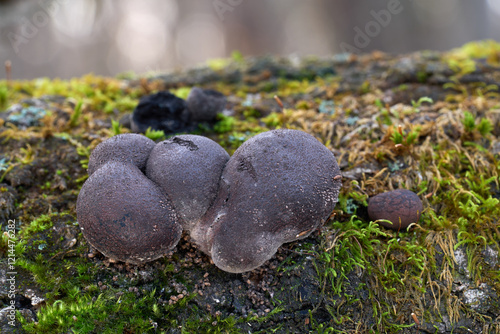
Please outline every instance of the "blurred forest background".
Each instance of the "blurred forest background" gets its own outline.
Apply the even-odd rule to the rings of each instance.
[[[256,55],[310,55],[325,56],[346,51],[363,52],[378,50],[390,53],[404,53],[422,49],[445,50],[460,46],[468,41],[482,39],[500,40],[500,0],[307,0],[183,0],[0,0],[0,62],[10,60],[12,64],[12,79],[28,79],[42,76],[68,78],[92,72],[99,75],[114,75],[127,71],[142,73],[190,67],[205,63],[207,59],[227,57],[236,49],[245,56]],[[0,78],[5,78],[5,71],[1,70]]]

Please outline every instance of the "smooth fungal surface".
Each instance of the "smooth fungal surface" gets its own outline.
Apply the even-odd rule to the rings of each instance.
[[[151,152],[147,163],[146,174],[148,178],[157,184],[172,201],[184,229],[191,230],[194,226],[205,213],[214,200],[217,193],[222,170],[229,159],[229,155],[220,145],[208,138],[194,135],[178,135],[157,144]]]
[[[78,198],[77,205],[78,220],[87,241],[106,256],[116,260],[137,264],[147,262],[163,256],[176,245],[180,238],[182,230],[170,201],[157,185],[150,181],[135,165],[114,161],[110,161],[93,173],[83,185]]]
[[[410,224],[417,223],[423,210],[422,202],[417,194],[409,190],[403,189],[399,189],[387,192],[376,195],[369,200],[368,213],[372,220],[381,220],[377,222],[383,226],[395,230],[406,230]]]
[[[89,159],[88,170],[89,177],[91,175],[108,161],[118,161],[126,163],[131,163],[137,167],[142,171],[145,169],[147,160],[151,151],[155,147],[155,142],[145,136],[138,134],[121,134],[110,138],[97,146],[93,151]]]
[[[236,151],[227,164],[222,175],[222,180],[216,201],[193,234],[194,239],[204,251],[210,254],[215,264],[225,271],[237,273],[251,270],[259,266],[272,257],[281,244],[306,237],[329,217],[336,204],[341,184],[339,168],[333,154],[312,136],[301,131],[293,130],[274,130],[257,135],[246,142]]]

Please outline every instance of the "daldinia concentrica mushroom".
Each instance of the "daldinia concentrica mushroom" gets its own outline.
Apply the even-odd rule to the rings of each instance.
[[[143,171],[145,170],[147,160],[151,151],[155,145],[154,141],[142,135],[136,134],[121,134],[110,138],[107,140],[101,143],[93,150],[88,162],[88,174],[91,175],[99,168],[107,162],[112,160],[131,163]]]
[[[180,238],[182,230],[170,201],[160,188],[145,176],[136,165],[130,163],[110,160],[92,173],[82,187],[77,200],[77,216],[84,236],[90,244],[108,257],[118,260],[137,264],[153,260],[163,256],[176,245]]]
[[[190,110],[191,120],[199,122],[205,121],[206,122],[212,121],[216,119],[217,114],[223,111],[227,101],[226,97],[221,93],[217,91],[208,89],[204,89],[197,87],[193,87],[190,92],[188,97],[186,101],[189,112]]]
[[[172,201],[184,229],[190,230],[205,213],[214,200],[217,193],[220,178],[223,168],[229,159],[229,155],[220,145],[208,138],[194,135],[178,135],[157,144],[151,152],[147,163],[146,176],[155,182]]]
[[[420,199],[417,194],[409,190],[403,189],[399,189],[376,195],[369,200],[368,207],[368,214],[371,220],[387,220],[391,222],[381,221],[377,222],[381,225],[394,230],[406,230],[410,224],[418,222],[423,209],[422,201]]]
[[[132,131],[144,133],[149,127],[155,130],[163,130],[165,134],[174,133],[185,131],[188,124],[190,115],[184,100],[166,91],[162,91],[142,98],[133,113],[131,123]]]
[[[248,271],[258,267],[271,258],[282,244],[306,237],[329,217],[335,206],[341,185],[340,171],[333,153],[312,136],[304,132],[295,130],[275,130],[260,134],[250,139],[239,148],[229,160],[223,171],[216,200],[198,225],[194,229],[191,234],[194,240],[205,253],[209,254],[216,265],[221,269],[229,272],[238,273]]]
[[[140,135],[128,134],[116,136],[100,144],[90,156],[88,180],[83,185],[77,200],[77,215],[84,235],[90,244],[110,258],[137,264],[153,260],[164,255],[176,245],[180,238],[183,228],[189,231],[201,250],[210,255],[217,266],[223,270],[236,273],[252,270],[271,258],[282,244],[306,237],[330,216],[336,204],[341,183],[340,171],[333,154],[312,136],[302,131],[290,130],[274,130],[257,135],[243,144],[231,158],[222,147],[208,138],[192,135],[178,135],[157,144]]]

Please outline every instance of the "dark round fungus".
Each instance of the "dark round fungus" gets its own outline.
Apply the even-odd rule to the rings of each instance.
[[[186,102],[182,99],[166,91],[161,91],[157,93],[143,97],[133,112],[131,124],[132,131],[137,132],[144,133],[149,127],[154,130],[163,130],[167,134],[182,132],[187,129],[189,118],[189,113],[186,107]]]
[[[133,134],[116,136],[102,143],[92,152],[89,163],[89,178],[83,185],[77,200],[77,214],[84,236],[90,244],[110,258],[136,264],[147,262],[163,256],[177,244],[184,227],[203,251],[210,255],[217,266],[223,270],[236,273],[252,270],[271,258],[282,244],[306,237],[329,217],[335,206],[341,185],[340,171],[333,154],[312,136],[302,131],[290,130],[274,130],[257,135],[242,145],[231,158],[223,148],[208,138],[192,135],[179,135],[157,144],[142,136]]]
[[[378,223],[383,226],[395,230],[406,230],[410,224],[417,223],[423,210],[423,206],[421,200],[414,192],[404,189],[400,189],[383,193],[382,193],[370,198],[368,205],[368,214],[371,220],[387,220],[393,223],[379,221]]]
[[[82,187],[77,200],[77,216],[84,236],[89,243],[106,256],[116,260],[137,264],[153,260],[163,256],[176,245],[181,236],[182,229],[169,198],[133,164],[116,161],[109,161],[94,172],[86,181]]]
[[[93,150],[89,159],[88,168],[88,174],[91,175],[108,161],[112,161],[129,162],[136,166],[141,170],[144,171],[148,157],[155,144],[155,142],[145,136],[137,134],[121,134],[110,138],[100,144]]]
[[[147,164],[146,173],[147,177],[157,184],[172,201],[184,229],[189,230],[194,226],[205,213],[214,200],[217,193],[220,176],[225,165],[229,159],[229,155],[220,145],[208,138],[195,135],[179,135],[158,143],[151,152]]]
[[[216,115],[224,110],[226,103],[226,98],[223,94],[219,92],[214,90],[204,89],[197,87],[193,87],[187,99],[187,106],[189,111],[191,115],[191,120],[197,122],[208,122],[216,120]]]
[[[193,230],[191,236],[204,252],[210,255],[217,266],[221,269],[229,272],[240,273],[256,268],[272,257],[282,244],[306,237],[329,217],[337,201],[341,184],[340,171],[333,153],[312,136],[302,131],[281,129],[262,133],[248,140],[231,157],[223,171],[216,200],[198,225]]]

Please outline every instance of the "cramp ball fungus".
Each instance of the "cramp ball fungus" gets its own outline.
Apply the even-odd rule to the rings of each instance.
[[[166,91],[162,91],[142,98],[133,113],[131,123],[132,131],[137,132],[145,133],[148,128],[155,130],[163,130],[165,134],[182,132],[186,130],[189,122],[190,115],[185,101]]]
[[[222,112],[224,110],[226,103],[226,98],[223,94],[219,92],[214,90],[204,89],[197,87],[193,87],[191,90],[186,102],[187,102],[187,106],[191,116],[191,121],[202,122],[209,122],[215,120],[218,113]]]
[[[116,260],[137,264],[153,260],[163,256],[176,245],[181,236],[182,228],[179,223],[170,201],[162,191],[140,171],[138,167],[130,163],[110,160],[93,172],[82,187],[77,200],[77,216],[84,236],[89,243],[106,256]]]
[[[313,231],[329,217],[335,206],[341,185],[340,171],[334,156],[329,150],[312,136],[304,132],[295,130],[274,130],[257,135],[246,142],[231,157],[223,171],[216,200],[201,221],[192,232],[192,237],[202,250],[211,256],[214,262],[220,269],[234,273],[249,271],[258,267],[271,258],[282,244],[307,237]]]
[[[229,155],[220,145],[208,138],[194,135],[178,135],[157,144],[151,152],[147,163],[146,174],[148,178],[155,182],[172,201],[184,229],[189,230],[194,226],[205,213],[214,200],[217,193],[219,181],[224,167],[229,159]]]
[[[312,136],[302,131],[290,130],[274,130],[257,135],[243,144],[231,158],[223,148],[208,138],[192,135],[178,135],[157,144],[141,135],[127,134],[116,136],[100,144],[91,154],[89,164],[89,177],[82,187],[77,202],[77,216],[84,235],[88,242],[105,255],[116,260],[139,264],[159,258],[175,247],[181,236],[183,228],[189,231],[201,250],[210,255],[220,269],[234,273],[249,271],[258,267],[271,258],[282,244],[306,237],[329,217],[335,206],[341,185],[340,171],[333,154]]]
[[[410,224],[417,223],[423,210],[423,206],[421,200],[414,192],[404,189],[400,189],[383,193],[382,193],[370,198],[368,205],[368,214],[371,220],[387,220],[391,222],[379,221],[378,223],[383,226],[395,230],[406,230]]]
[[[145,136],[137,134],[121,134],[110,138],[100,144],[93,150],[88,162],[88,173],[90,177],[96,170],[109,161],[114,161],[127,162],[131,163],[143,171],[145,170],[147,160],[151,150],[155,147],[155,142]]]

